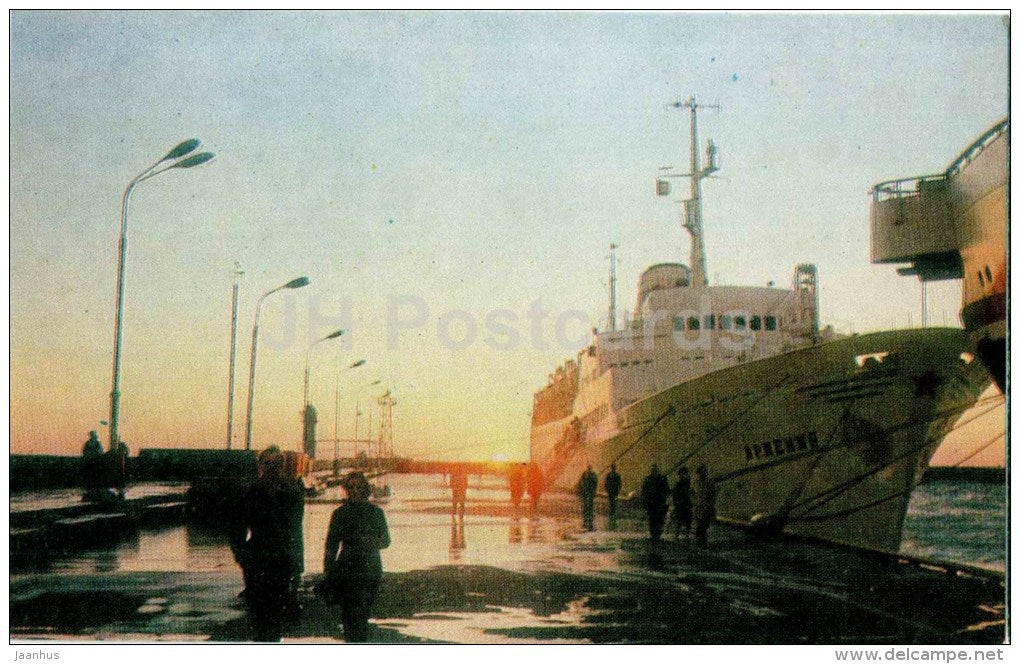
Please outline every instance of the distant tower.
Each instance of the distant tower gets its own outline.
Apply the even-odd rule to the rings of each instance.
[[[393,407],[397,402],[392,396],[389,389],[383,395],[378,398],[377,402],[380,407],[380,422],[378,438],[378,442],[377,457],[384,458],[393,456]]]

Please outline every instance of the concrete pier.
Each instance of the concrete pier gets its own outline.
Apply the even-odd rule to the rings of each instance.
[[[392,476],[375,480],[392,484],[393,496],[382,502],[394,543],[383,554],[385,574],[373,615],[373,641],[392,643],[654,643],[993,644],[1005,639],[1005,582],[1002,573],[967,566],[852,550],[791,539],[760,541],[745,531],[720,525],[710,530],[708,549],[670,538],[653,545],[647,539],[642,511],[626,506],[617,520],[598,515],[595,532],[583,532],[576,496],[561,494],[545,496],[537,512],[511,509],[503,483],[472,478],[465,517],[452,516],[448,490],[436,476]],[[37,570],[12,570],[10,600],[12,640],[191,641],[248,641],[252,634],[241,600],[242,578],[223,535],[213,526],[191,523],[177,526],[141,526],[123,541],[65,553]],[[338,490],[305,504],[305,573],[300,598],[305,610],[284,630],[284,642],[342,642],[336,609],[323,604],[315,594],[328,518],[344,494]]]

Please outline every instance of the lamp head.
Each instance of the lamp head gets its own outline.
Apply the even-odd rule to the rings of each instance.
[[[282,288],[294,289],[303,287],[309,284],[310,282],[309,278],[303,276],[292,280],[286,283]]]
[[[170,166],[170,168],[191,168],[215,159],[215,154],[211,152],[203,152],[186,158]]]
[[[325,340],[334,339],[339,337],[343,335],[344,330],[340,329],[335,331],[332,333],[322,338],[323,342]]]
[[[179,158],[190,153],[199,147],[201,142],[198,138],[193,138],[180,143],[169,152],[166,155],[161,161],[167,161]]]
[[[366,364],[366,360],[365,359],[361,359],[351,364],[348,368],[351,369],[356,368],[362,366]]]

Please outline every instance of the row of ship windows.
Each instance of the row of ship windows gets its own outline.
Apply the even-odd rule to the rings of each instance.
[[[638,359],[628,362],[612,363],[609,365],[611,369],[612,368],[632,366],[637,366],[643,364],[652,364],[653,360],[649,359],[642,360]]]
[[[726,314],[718,315],[710,314],[701,318],[694,316],[685,318],[681,317],[675,317],[673,322],[675,331],[708,329],[733,330],[741,330],[750,329],[756,331],[763,330],[763,323],[766,331],[776,331],[778,323],[776,316],[754,316],[748,317],[739,315],[733,316]]]
[[[781,456],[795,452],[818,449],[818,441],[817,432],[810,432],[758,444],[749,445],[744,448],[746,460],[749,461],[777,456]]]

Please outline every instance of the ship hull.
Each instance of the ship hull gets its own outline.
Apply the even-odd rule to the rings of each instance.
[[[939,444],[962,413],[974,404],[990,380],[985,369],[962,354],[967,342],[963,329],[926,329],[894,331],[851,337],[734,366],[677,385],[630,405],[618,414],[614,433],[581,431],[571,460],[560,460],[560,485],[571,486],[587,462],[603,473],[614,463],[624,480],[624,493],[637,490],[653,463],[672,476],[681,465],[693,469],[704,463],[718,486],[717,513],[721,520],[742,524],[772,524],[783,532],[879,550],[897,551],[909,496]]]

